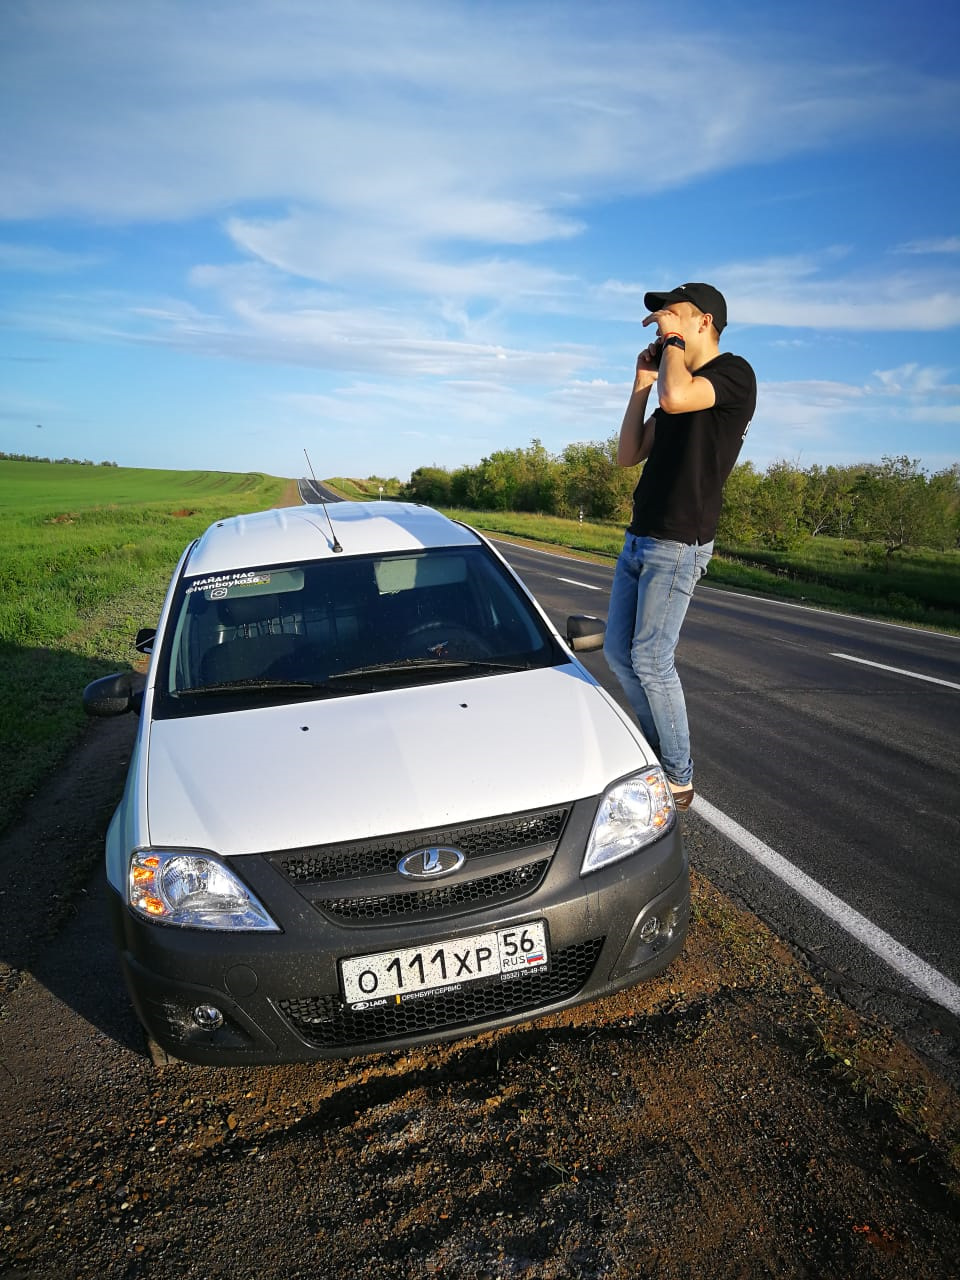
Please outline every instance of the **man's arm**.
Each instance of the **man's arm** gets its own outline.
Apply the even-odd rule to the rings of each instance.
[[[657,384],[660,407],[669,415],[696,411],[712,407],[716,402],[716,391],[711,381],[705,378],[692,375],[686,367],[684,350],[678,346],[668,345],[663,348]]]
[[[636,465],[648,457],[653,445],[655,422],[655,415],[643,420],[652,387],[657,380],[657,369],[656,360],[659,344],[654,343],[638,356],[633,390],[622,421],[617,454],[617,464],[622,467],[630,467]]]
[[[687,364],[688,354],[693,365],[698,368],[705,362],[702,335],[711,318],[698,313],[690,304],[684,303],[653,312],[643,320],[644,327],[656,323],[661,347],[657,386],[660,407],[668,414],[679,414],[710,408],[716,403],[716,390],[710,381],[691,372]]]

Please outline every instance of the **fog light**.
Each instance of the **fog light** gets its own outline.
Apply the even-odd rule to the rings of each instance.
[[[193,1011],[193,1019],[197,1026],[204,1030],[214,1031],[220,1028],[224,1022],[224,1015],[216,1006],[208,1005],[199,1005]]]
[[[641,927],[639,933],[640,940],[645,943],[650,943],[655,939],[660,929],[659,919],[655,916],[652,916],[645,921]]]

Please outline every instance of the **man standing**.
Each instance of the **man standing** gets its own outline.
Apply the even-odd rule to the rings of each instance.
[[[638,356],[633,390],[621,426],[617,462],[625,468],[646,462],[633,495],[633,514],[616,568],[609,606],[604,652],[608,664],[619,680],[641,728],[663,766],[678,810],[689,807],[695,792],[685,700],[673,657],[695,583],[706,572],[721,507],[723,485],[735,464],[756,406],[756,377],[744,358],[719,351],[719,336],[726,324],[726,303],[721,293],[706,283],[688,283],[665,293],[647,293],[643,301],[649,312],[642,325],[657,325],[657,339]],[[652,385],[656,384],[660,407],[644,419]]]

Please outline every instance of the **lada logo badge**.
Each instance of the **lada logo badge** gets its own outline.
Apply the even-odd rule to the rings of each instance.
[[[432,846],[415,850],[407,854],[399,861],[397,869],[401,875],[416,879],[427,879],[451,874],[463,866],[466,860],[465,855],[457,848]]]

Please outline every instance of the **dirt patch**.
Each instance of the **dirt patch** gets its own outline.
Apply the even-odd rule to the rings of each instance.
[[[288,480],[279,500],[274,506],[278,507],[298,506],[302,505],[298,484],[296,480]]]
[[[570,1013],[437,1048],[306,1066],[220,1071],[174,1064],[157,1069],[148,1058],[120,984],[106,931],[99,869],[64,895],[47,891],[69,869],[96,867],[107,816],[120,787],[133,720],[93,725],[81,751],[0,843],[7,973],[0,1065],[9,1087],[1,1091],[3,1259],[0,1276],[93,1278],[402,1277],[498,1278],[639,1277],[951,1277],[960,1258],[960,1098],[882,1024],[858,1016],[826,994],[771,932],[695,874],[693,924],[684,956],[662,979]]]

